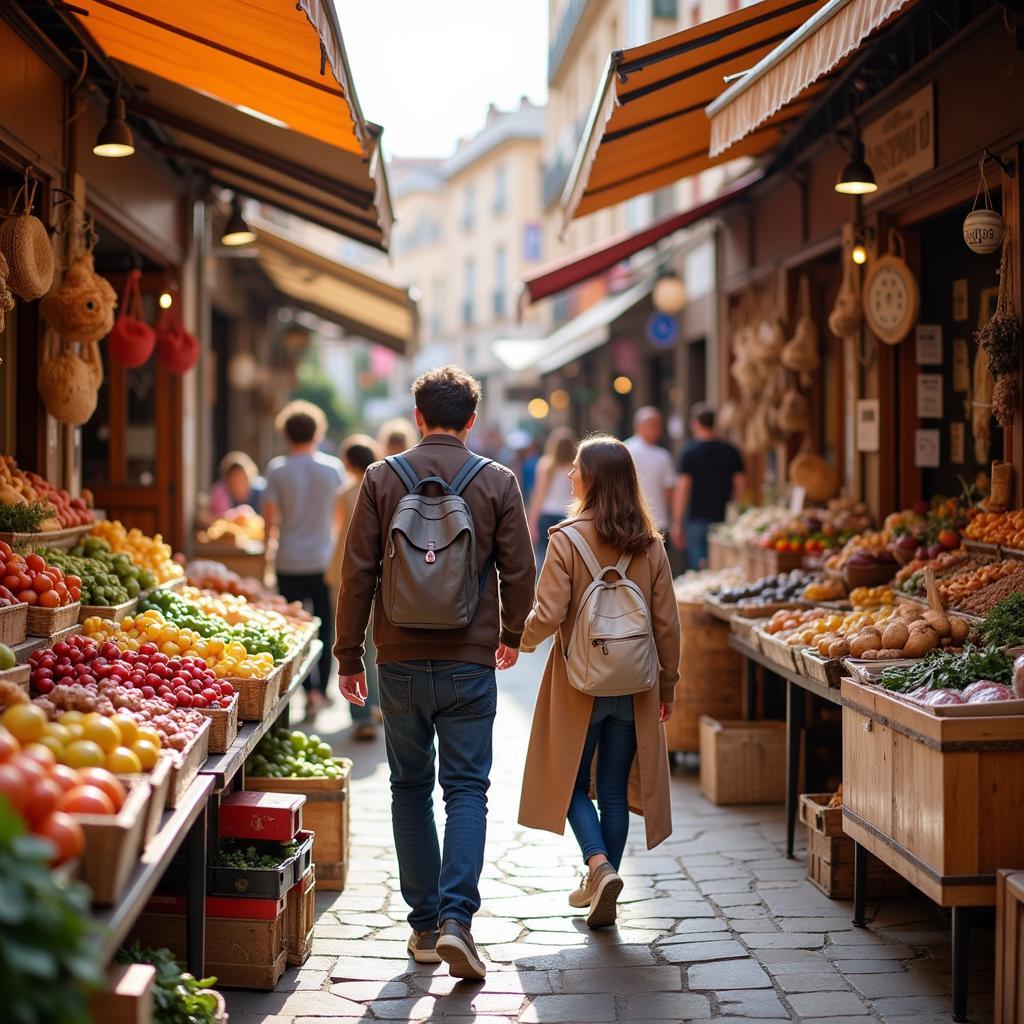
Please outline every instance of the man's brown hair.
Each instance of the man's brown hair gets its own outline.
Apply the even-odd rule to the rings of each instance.
[[[430,370],[419,377],[412,386],[416,407],[419,411],[427,428],[460,431],[464,430],[475,412],[482,393],[479,382],[456,365],[448,365]]]
[[[324,412],[317,406],[305,400],[296,400],[287,404],[276,417],[275,424],[276,428],[283,433],[292,444],[298,445],[322,440],[327,430],[327,421]]]

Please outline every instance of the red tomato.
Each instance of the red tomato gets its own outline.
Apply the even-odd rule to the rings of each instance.
[[[104,790],[92,785],[84,784],[63,794],[58,806],[60,810],[68,813],[110,815],[114,814],[114,806],[113,802]]]
[[[21,755],[36,762],[45,769],[52,768],[56,763],[56,757],[50,748],[41,743],[32,743],[25,748]]]
[[[115,812],[120,810],[126,797],[125,788],[115,775],[105,768],[83,768],[79,773],[82,779],[83,784],[103,790],[110,799],[114,807]]]
[[[33,590],[25,589],[19,592],[17,596],[19,601],[33,606],[37,604],[39,595]]]
[[[73,574],[68,574],[65,578],[65,582],[69,588],[81,588],[82,582],[81,578]]]
[[[7,542],[0,541],[0,556],[1,554],[6,561],[12,553],[12,549]]]
[[[54,589],[55,581],[47,572],[39,572],[33,577],[32,584],[32,588],[38,595]]]
[[[0,764],[0,795],[6,799],[13,810],[23,816],[27,803],[29,785],[24,775],[12,764]]]
[[[58,810],[36,827],[37,835],[50,841],[55,849],[54,864],[61,864],[80,855],[85,846],[85,834],[80,824],[71,816]]]
[[[56,589],[51,588],[39,594],[38,601],[38,606],[46,608],[57,608],[61,602],[61,596]]]
[[[81,591],[80,587],[74,586],[69,587],[70,601],[76,601],[80,600],[81,595]]]
[[[46,570],[46,562],[43,557],[36,553],[32,553],[25,558],[25,563],[29,569],[35,572],[41,572]]]
[[[5,762],[20,750],[20,746],[17,740],[5,729],[0,729],[0,762]]]
[[[45,767],[35,758],[23,752],[14,755],[7,763],[19,770],[22,775],[29,781],[35,781],[47,776],[49,766]]]
[[[64,580],[64,575],[63,570],[59,567],[54,565],[48,565],[46,569],[47,574],[54,578],[55,583]]]
[[[64,792],[59,783],[48,776],[29,785],[26,812],[29,820],[33,825],[49,817],[57,808],[58,803]]]
[[[50,778],[57,783],[65,793],[73,789],[82,785],[82,780],[79,772],[71,767],[61,764],[59,764],[50,769]]]
[[[9,573],[3,577],[3,584],[6,588],[15,593],[22,589],[20,577],[17,573]]]

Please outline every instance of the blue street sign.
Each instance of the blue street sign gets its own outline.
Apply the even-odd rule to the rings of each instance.
[[[646,336],[649,342],[659,348],[668,349],[675,346],[679,333],[678,319],[674,316],[662,313],[654,313],[646,320]]]

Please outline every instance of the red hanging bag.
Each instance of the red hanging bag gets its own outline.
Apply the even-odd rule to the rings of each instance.
[[[112,358],[126,367],[136,368],[145,364],[152,354],[157,342],[156,331],[144,321],[139,281],[142,273],[137,269],[129,272],[121,302],[121,310],[108,337],[108,345]]]
[[[198,363],[200,352],[200,343],[196,337],[184,329],[174,307],[162,311],[156,327],[157,347],[157,356],[161,365],[170,372],[184,374]]]

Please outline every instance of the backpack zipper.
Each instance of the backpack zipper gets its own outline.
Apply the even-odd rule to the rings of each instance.
[[[607,639],[591,639],[591,646],[595,648],[601,647],[603,654],[607,656],[609,653],[608,645],[613,644],[641,640],[645,638],[645,634],[638,634],[630,636]]]

